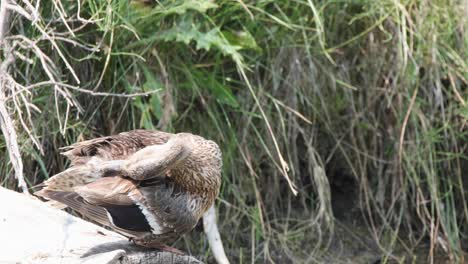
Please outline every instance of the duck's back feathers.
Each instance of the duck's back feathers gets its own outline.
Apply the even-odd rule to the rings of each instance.
[[[85,164],[94,157],[104,160],[113,160],[124,159],[133,154],[139,150],[151,145],[157,145],[166,143],[173,134],[158,131],[140,130],[132,130],[134,131],[125,132],[115,135],[98,138],[76,143],[70,146],[62,148],[65,152],[61,153],[71,160],[72,165],[78,165]]]

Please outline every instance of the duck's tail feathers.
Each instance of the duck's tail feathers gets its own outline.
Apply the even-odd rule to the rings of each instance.
[[[72,167],[60,173],[55,175],[42,183],[34,187],[43,188],[40,190],[35,192],[34,194],[50,200],[46,194],[46,192],[50,191],[73,192],[75,187],[81,186],[92,182],[99,178],[102,174],[97,173],[96,169],[90,168],[90,166],[85,165],[79,166]]]

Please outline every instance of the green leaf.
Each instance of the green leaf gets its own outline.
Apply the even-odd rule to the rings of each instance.
[[[144,128],[145,129],[154,129],[154,124],[153,126],[151,115],[147,108],[144,112],[143,111],[141,117],[140,122],[140,126]]]
[[[140,64],[142,70],[145,78],[145,82],[143,85],[143,89],[145,92],[157,90],[163,90],[164,88],[162,84],[156,78],[151,70],[143,64]]]
[[[217,8],[218,6],[219,5],[215,4],[213,0],[185,0],[179,5],[167,8],[167,7],[158,6],[160,9],[164,11],[164,14],[180,14],[178,15],[184,14],[189,10],[195,10],[201,13],[205,13],[208,10]]]
[[[219,6],[212,0],[195,0],[173,1],[167,1],[168,3],[163,4],[159,3],[153,8],[154,5],[141,0],[130,0],[130,5],[133,9],[138,10],[142,14],[149,14],[147,13],[168,15],[175,14],[181,15],[186,13],[190,10],[194,10],[205,14],[207,10],[216,8]]]
[[[216,81],[217,80],[212,80],[211,85],[209,87],[213,94],[216,98],[218,102],[229,105],[233,107],[237,107],[240,105],[239,104],[234,96],[230,87],[222,84]]]
[[[162,116],[163,112],[162,113],[162,108],[160,98],[158,94],[153,94],[150,99],[151,111],[155,117],[159,120]]]
[[[468,106],[464,106],[460,108],[459,107],[458,112],[463,118],[468,120]]]
[[[143,85],[143,91],[161,90],[165,89],[160,81],[156,79],[153,72],[147,67],[143,64],[140,64],[141,68],[145,77],[145,82]],[[152,94],[149,100],[149,105],[148,103],[147,107],[152,114],[158,119],[160,119],[162,115],[162,108],[160,100],[160,94],[158,93],[154,93],[156,94]]]
[[[227,41],[233,46],[237,46],[241,49],[250,49],[254,50],[261,51],[261,49],[257,44],[255,40],[251,34],[247,31],[222,31],[222,33]]]
[[[211,29],[210,31],[206,32],[199,31],[198,27],[192,22],[191,17],[186,17],[176,25],[169,29],[162,32],[153,39],[160,39],[167,42],[173,41],[182,42],[189,45],[192,41],[196,43],[196,49],[203,49],[208,51],[213,48],[221,51],[223,55],[231,57],[236,63],[242,64],[243,59],[242,55],[238,51],[243,47],[236,45],[234,45],[227,41],[224,36],[218,28]]]
[[[228,105],[236,108],[240,106],[234,95],[230,86],[224,84],[218,81],[215,76],[204,71],[192,71],[192,74],[195,76],[200,87],[203,87],[209,90],[216,100],[220,103]]]

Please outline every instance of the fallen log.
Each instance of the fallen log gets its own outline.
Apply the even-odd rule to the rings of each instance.
[[[193,257],[176,255],[168,252],[160,252],[135,246],[124,237],[114,232],[110,231],[71,215],[63,211],[55,209],[36,199],[0,187],[0,263],[70,263],[123,264],[146,263],[153,264],[166,263],[189,264],[202,263]]]

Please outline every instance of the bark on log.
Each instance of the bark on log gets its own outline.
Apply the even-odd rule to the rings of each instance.
[[[0,187],[0,263],[68,263],[125,264],[144,263],[155,264],[162,263],[193,264],[201,262],[190,256],[181,256],[166,252],[160,252],[139,247],[134,245],[122,236],[59,210],[55,209],[36,199]]]

